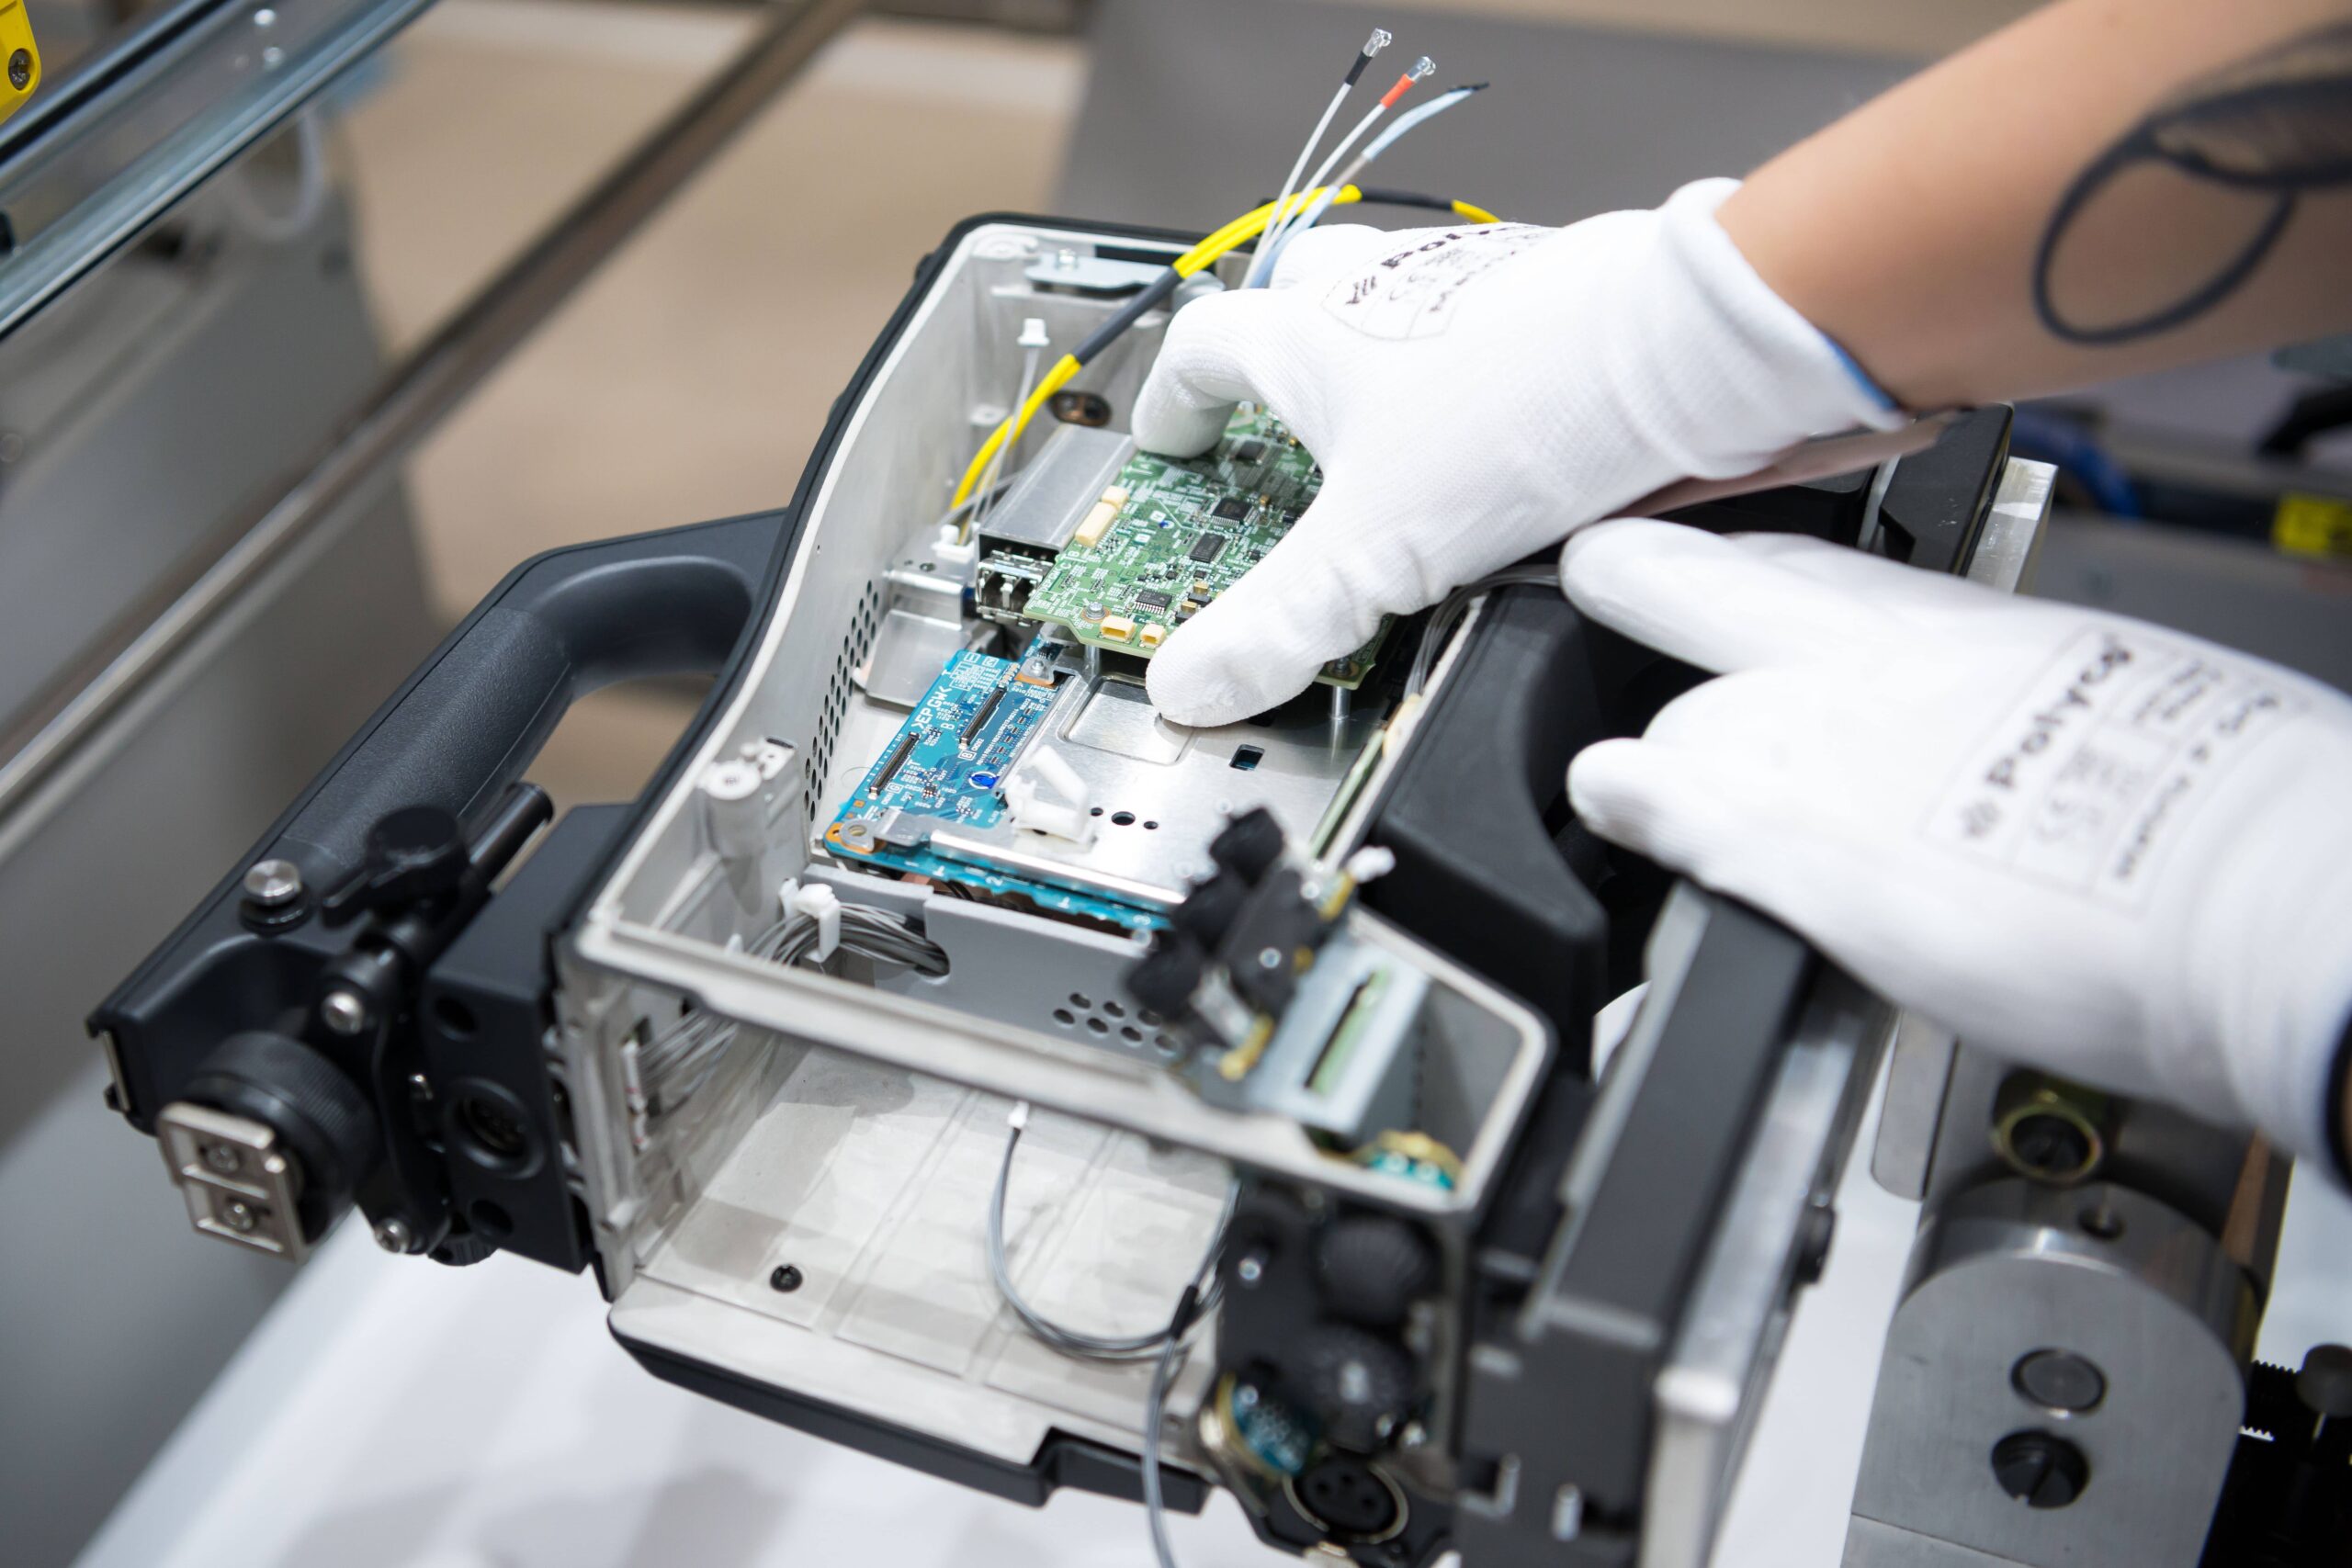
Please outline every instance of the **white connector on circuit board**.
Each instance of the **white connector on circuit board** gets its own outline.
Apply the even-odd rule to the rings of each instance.
[[[1098,824],[1091,810],[1091,799],[1084,782],[1068,761],[1049,750],[1038,750],[1023,762],[1017,771],[1003,781],[1003,792],[1012,826],[1083,844],[1092,840]]]

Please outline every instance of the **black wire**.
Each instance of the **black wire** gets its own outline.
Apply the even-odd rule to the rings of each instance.
[[[1453,201],[1424,194],[1386,187],[1374,187],[1359,186],[1360,203],[1432,210],[1456,215]]]
[[[1071,355],[1081,367],[1091,362],[1150,310],[1164,303],[1186,279],[1172,267],[1167,268],[1117,312],[1071,351]],[[1378,190],[1360,186],[1362,202],[1454,213],[1453,201],[1423,194],[1384,187]],[[1238,247],[1235,254],[1246,254]]]
[[[1086,364],[1105,349],[1146,313],[1165,301],[1185,279],[1171,266],[1166,269],[1098,330],[1080,343],[1070,355],[1081,365]]]

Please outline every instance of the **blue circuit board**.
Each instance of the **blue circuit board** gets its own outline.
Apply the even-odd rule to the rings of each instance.
[[[827,850],[844,863],[872,864],[1030,901],[1037,907],[1145,931],[1165,927],[1165,915],[1007,872],[965,856],[938,852],[928,842],[928,824],[990,828],[1006,811],[1001,784],[1054,700],[1053,674],[1047,660],[1017,661],[964,650],[953,656],[824,834]],[[885,841],[869,829],[887,821],[892,841]]]

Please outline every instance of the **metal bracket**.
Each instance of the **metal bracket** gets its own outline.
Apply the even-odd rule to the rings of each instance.
[[[259,1122],[180,1100],[165,1107],[157,1117],[157,1135],[168,1170],[187,1202],[191,1222],[198,1232],[298,1263],[309,1253],[297,1211],[300,1190],[300,1169],[281,1148],[277,1133]]]

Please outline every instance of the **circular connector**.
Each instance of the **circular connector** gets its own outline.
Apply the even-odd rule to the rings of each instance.
[[[1394,1538],[1403,1528],[1407,1517],[1406,1501],[1399,1486],[1376,1467],[1345,1454],[1328,1454],[1285,1483],[1285,1493],[1303,1516],[1335,1539],[1355,1544],[1373,1544]]]
[[[529,1113],[514,1095],[499,1084],[482,1078],[468,1078],[449,1086],[447,1129],[451,1145],[478,1164],[507,1176],[526,1176],[537,1167],[539,1153]]]
[[[254,1121],[271,1129],[282,1142],[299,1184],[296,1215],[304,1239],[315,1242],[348,1207],[356,1191],[379,1160],[383,1145],[373,1103],[359,1087],[318,1051],[300,1042],[265,1032],[245,1032],[224,1039],[189,1078],[182,1093],[186,1100]],[[223,1213],[232,1227],[241,1224],[236,1213]]]
[[[2086,1490],[2089,1478],[2088,1461],[2075,1445],[2051,1433],[2029,1429],[2011,1433],[1995,1445],[1989,1456],[1995,1479],[2005,1494],[2038,1510],[2069,1506]]]
[[[1996,1153],[2013,1171],[2032,1180],[2053,1186],[2072,1186],[2089,1179],[2103,1163],[2108,1150],[2109,1101],[2107,1097],[2040,1073],[2022,1070],[2005,1078],[1996,1093],[1991,1139]]]

